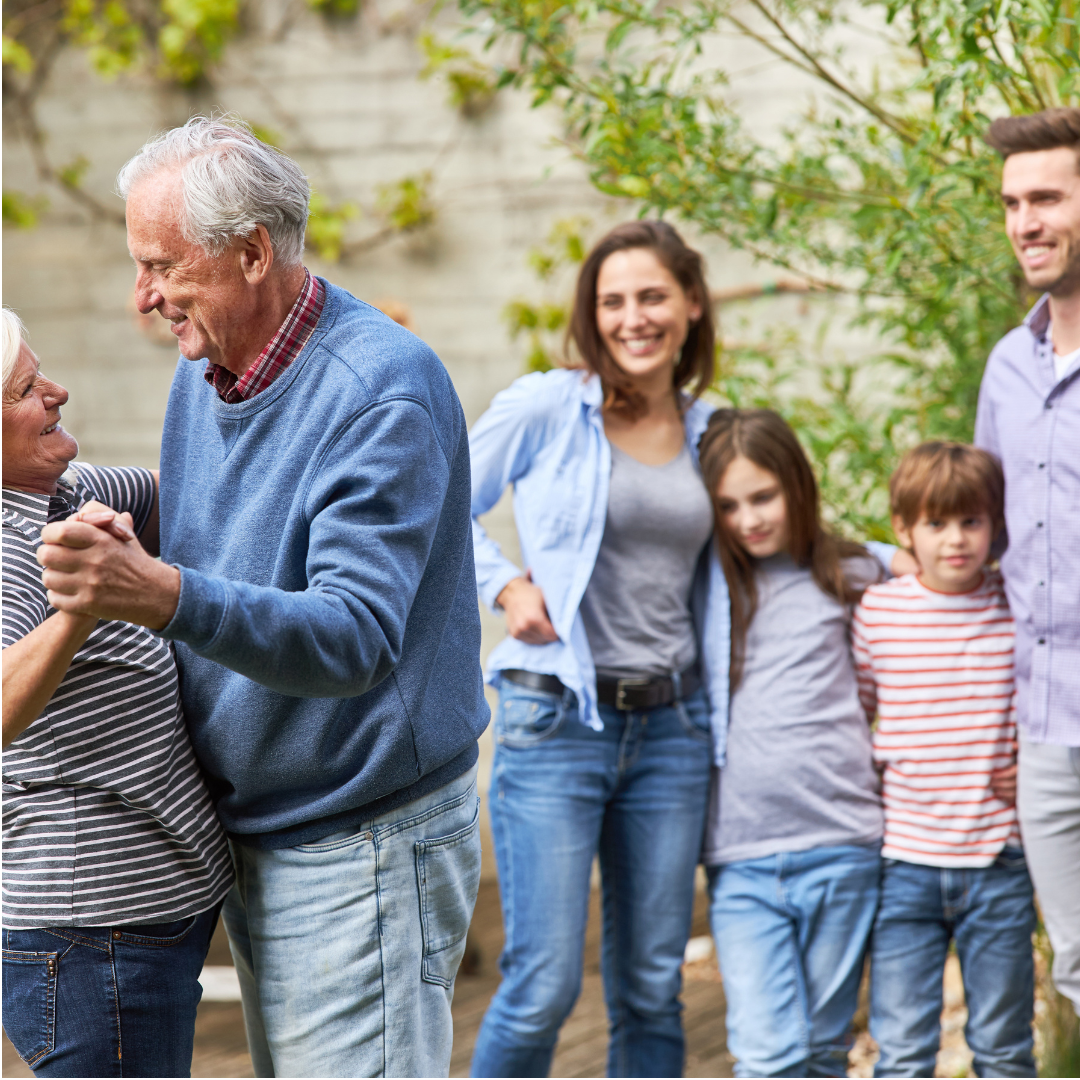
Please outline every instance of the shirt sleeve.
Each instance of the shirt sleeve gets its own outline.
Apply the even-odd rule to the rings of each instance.
[[[308,588],[296,592],[212,576],[180,565],[181,589],[177,611],[160,636],[186,643],[194,652],[279,693],[297,697],[354,697],[365,693],[389,675],[400,660],[408,617],[429,560],[450,489],[451,467],[426,408],[414,401],[402,398],[362,412],[339,437],[320,468],[318,481],[307,497],[308,539],[305,570]],[[465,568],[445,565],[438,572],[455,573]]]
[[[863,544],[884,570],[884,578],[889,578],[893,576],[891,567],[893,558],[899,549],[894,545],[878,541],[867,541]]]
[[[856,609],[852,623],[852,646],[859,697],[866,714],[868,722],[872,723],[876,715],[876,683],[874,677],[872,653],[866,635],[862,615],[863,609],[861,603]]]
[[[132,515],[136,535],[142,532],[153,508],[156,491],[153,474],[148,469],[132,467],[100,467],[77,462],[76,467],[81,483],[94,498],[120,513],[127,512]]]
[[[497,503],[508,485],[513,483],[527,472],[536,453],[545,444],[548,428],[543,412],[542,376],[527,376],[496,396],[489,408],[477,422],[470,433],[470,451],[472,475],[472,527],[478,592],[481,598],[492,610],[496,610],[496,598],[510,581],[522,575],[522,570],[503,555],[500,547],[487,533],[478,519]]]
[[[45,620],[49,612],[46,591],[41,580],[41,569],[36,560],[34,546],[14,531],[5,526],[3,535],[2,644],[4,649],[27,635]]]

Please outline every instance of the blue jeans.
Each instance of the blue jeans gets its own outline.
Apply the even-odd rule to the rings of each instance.
[[[736,1060],[735,1075],[785,1077],[846,1076],[850,1031],[879,894],[881,860],[878,846],[840,845],[708,867],[711,900],[710,917],[727,1003],[728,1048]]]
[[[875,925],[871,956],[871,1032],[881,1050],[874,1076],[933,1077],[939,1044],[943,972],[950,941],[954,939],[962,971],[969,1016],[965,1030],[977,1077],[1035,1077],[1032,1032],[1034,973],[1031,936],[1036,924],[1032,887],[1022,851],[1006,848],[991,867],[980,869],[945,869],[886,859],[881,904]]]
[[[634,713],[601,706],[602,733],[580,724],[575,699],[528,690],[506,682],[496,714],[491,812],[506,937],[500,964],[503,979],[480,1028],[472,1063],[473,1076],[546,1077],[559,1031],[580,993],[592,862],[599,851],[602,886],[602,968],[610,1028],[608,1073],[612,1076],[680,1076],[685,1048],[681,1022],[681,965],[692,918],[694,872],[702,845],[710,769],[709,712],[703,692],[677,704]]]
[[[224,918],[241,987],[246,1031],[257,1077],[447,1076],[452,1048],[451,999],[481,876],[476,766],[452,783],[348,831],[292,848],[264,850],[233,843],[236,884],[225,903]]]
[[[201,990],[198,980],[218,916],[218,907],[207,912],[170,923],[150,925],[3,930],[3,1019],[5,1032],[22,1058],[41,1077],[189,1077],[196,1015]]]

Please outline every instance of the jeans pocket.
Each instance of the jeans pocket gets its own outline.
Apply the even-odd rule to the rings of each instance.
[[[561,726],[566,714],[563,696],[514,686],[512,690],[501,694],[496,716],[495,733],[498,744],[521,749],[530,747],[551,737]]]
[[[472,822],[463,829],[444,837],[415,842],[416,870],[419,890],[423,948],[422,977],[424,981],[451,988],[465,949],[465,941],[477,895],[480,877],[479,800],[477,798]]]
[[[200,916],[196,915],[169,923],[140,926],[120,926],[114,932],[114,940],[119,943],[133,945],[145,945],[161,948],[166,948],[181,944],[192,930]]]
[[[705,701],[695,698],[674,701],[673,705],[682,725],[688,734],[697,740],[705,744],[711,744],[711,730],[709,709]]]
[[[56,999],[59,958],[58,952],[24,952],[4,949],[3,954],[3,977],[2,981],[3,1025],[5,1032],[22,1059],[32,1067],[55,1048]]]

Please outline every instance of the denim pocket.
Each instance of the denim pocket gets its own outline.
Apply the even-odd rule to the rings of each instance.
[[[673,706],[684,728],[688,734],[705,744],[710,744],[712,740],[709,709],[703,695],[695,695],[688,699],[674,701]]]
[[[472,822],[464,828],[445,837],[415,842],[416,869],[419,889],[423,947],[422,977],[424,981],[451,988],[462,958],[480,881],[479,802],[477,798]]]
[[[168,948],[182,943],[195,925],[199,916],[195,916],[165,924],[151,924],[144,926],[119,926],[114,931],[114,941],[125,944],[138,945],[146,945],[161,948]]]
[[[545,740],[554,734],[561,726],[566,714],[562,695],[531,690],[514,686],[512,690],[501,694],[496,716],[495,733],[498,744],[516,748],[527,748]]]
[[[54,1050],[55,1044],[56,993],[59,962],[59,954],[55,952],[25,952],[4,949],[2,955],[3,971],[2,990],[4,1030],[22,1059],[31,1067]]]

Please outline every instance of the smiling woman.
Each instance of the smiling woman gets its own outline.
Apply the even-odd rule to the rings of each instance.
[[[141,627],[53,610],[37,559],[45,525],[73,517],[103,524],[125,544],[157,546],[157,477],[148,470],[72,464],[79,446],[59,423],[68,392],[42,375],[15,313],[2,310],[3,348],[3,1021],[9,1039],[38,1076],[112,1076],[122,1048],[124,1075],[184,1076],[189,1072],[199,972],[232,870],[226,843],[188,742],[172,654],[165,641]]]

